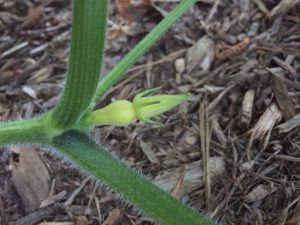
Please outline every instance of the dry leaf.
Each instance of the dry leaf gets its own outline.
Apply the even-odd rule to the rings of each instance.
[[[245,37],[241,42],[236,45],[231,46],[224,50],[216,53],[216,58],[219,60],[223,60],[234,57],[235,56],[240,55],[248,46],[250,42],[250,39],[247,37]]]
[[[146,14],[155,9],[152,6],[152,1],[150,0],[141,0],[137,1],[133,0],[116,0],[116,7],[120,15],[130,22],[141,21]]]

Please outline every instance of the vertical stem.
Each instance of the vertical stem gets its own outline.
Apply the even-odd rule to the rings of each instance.
[[[104,48],[108,0],[73,0],[73,15],[72,34],[71,49],[68,70],[66,83],[63,95],[52,113],[53,119],[56,127],[70,127],[76,123],[83,115],[90,104],[96,90],[99,78]]]

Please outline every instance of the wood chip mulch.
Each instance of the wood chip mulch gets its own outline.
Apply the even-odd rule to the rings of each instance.
[[[127,127],[100,127],[93,130],[93,135],[107,146],[115,154],[120,156],[128,166],[138,169],[152,179],[154,183],[174,196],[209,216],[219,224],[300,225],[300,138],[300,0],[249,0],[237,1],[203,0],[197,2],[125,75],[105,96],[98,106],[103,106],[115,99],[131,99],[141,90],[162,86],[158,93],[191,92],[191,99],[160,118],[165,127],[157,127],[137,122]],[[124,203],[113,193],[105,191],[46,151],[41,150],[39,146],[4,146],[0,152],[0,225],[27,225],[31,224],[46,225],[121,225],[154,224],[152,219],[140,213],[132,206]],[[2,120],[27,118],[51,109],[56,103],[63,88],[68,59],[71,30],[71,0],[10,0],[0,0],[0,116]],[[176,5],[176,1],[143,0],[137,5],[123,5],[122,1],[110,1],[104,74],[108,71],[150,30]],[[134,11],[141,12],[133,16]]]

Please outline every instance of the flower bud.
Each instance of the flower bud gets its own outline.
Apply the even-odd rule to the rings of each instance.
[[[129,124],[134,121],[135,117],[135,114],[132,103],[126,100],[117,100],[105,107],[87,114],[81,121],[81,124],[85,126],[106,125],[124,126]]]
[[[138,94],[134,99],[132,103],[126,100],[118,100],[113,102],[107,106],[101,109],[92,112],[87,114],[82,118],[80,122],[81,126],[87,127],[92,126],[106,125],[125,126],[137,119],[150,124],[163,125],[158,122],[150,119],[156,117],[161,114],[173,108],[188,98],[191,94],[163,95],[158,95],[151,96],[147,95],[160,88],[153,88],[155,89],[146,90]]]
[[[144,122],[158,125],[162,125],[162,124],[156,121],[150,119],[150,118],[155,117],[173,108],[182,102],[186,100],[187,100],[190,95],[189,93],[173,95],[163,95],[145,96],[149,94],[150,94],[154,91],[159,89],[160,87],[152,89],[143,91],[137,95],[136,96],[133,101],[133,106],[135,111],[136,117],[140,120]]]

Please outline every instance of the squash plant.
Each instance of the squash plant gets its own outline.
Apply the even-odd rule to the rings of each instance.
[[[121,197],[135,205],[161,225],[208,225],[212,223],[209,219],[191,209],[154,185],[148,180],[132,169],[127,167],[120,161],[108,153],[102,145],[91,139],[88,132],[97,125],[127,125],[136,118],[148,123],[160,124],[150,119],[170,109],[186,99],[188,94],[150,96],[155,89],[145,91],[137,95],[132,102],[125,100],[116,101],[101,109],[93,111],[96,103],[103,95],[146,50],[193,4],[195,0],[182,0],[174,10],[166,17],[104,77],[100,79],[101,64],[104,50],[108,0],[73,0],[73,18],[71,48],[65,88],[57,105],[50,111],[30,119],[4,122],[0,123],[0,144],[4,145],[11,144],[41,144],[48,147],[60,155],[89,176],[108,186],[118,193]]]

